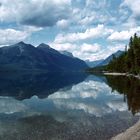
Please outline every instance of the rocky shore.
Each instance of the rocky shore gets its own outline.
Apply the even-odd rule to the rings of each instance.
[[[134,77],[138,79],[140,79],[140,75],[136,75],[128,73],[121,73],[111,72],[113,73],[108,72],[104,72],[104,75],[108,75],[119,76],[123,76]]]
[[[119,134],[111,139],[112,140],[140,140],[140,119],[136,124],[126,130],[126,131]],[[128,73],[118,73],[112,72],[114,73],[106,72],[103,74],[105,75],[120,76],[134,77],[138,79],[140,79],[140,75],[136,75]]]
[[[112,138],[111,140],[140,140],[140,121],[138,121],[135,125],[126,130],[125,132],[121,133],[118,135]]]

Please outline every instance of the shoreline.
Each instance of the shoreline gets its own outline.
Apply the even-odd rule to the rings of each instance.
[[[140,75],[136,75],[127,73],[123,73],[111,72],[103,72],[104,75],[108,75],[117,76],[121,76],[134,77],[140,80]]]
[[[124,131],[125,132],[120,133],[117,135],[111,138],[111,140],[140,140],[140,119],[137,123],[136,121],[136,124],[135,124]],[[111,72],[105,72],[102,74],[106,75],[119,76],[121,76],[134,77],[140,80],[140,75],[136,75],[127,73],[123,73]]]
[[[111,140],[140,140],[140,119],[138,122],[123,132],[111,138]]]

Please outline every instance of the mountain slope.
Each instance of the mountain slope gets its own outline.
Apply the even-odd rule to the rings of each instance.
[[[98,66],[104,66],[109,64],[112,59],[113,61],[113,57],[116,57],[117,58],[125,52],[123,51],[118,50],[118,51],[107,57],[107,58],[97,65]]]
[[[110,62],[111,61],[112,61],[114,56],[115,57],[117,58],[125,52],[123,51],[118,50],[118,51],[112,54],[105,59],[103,59],[95,61],[87,61],[89,60],[85,61],[86,63],[89,67],[94,67],[92,68],[96,67],[100,67],[108,65]]]
[[[42,43],[37,47],[35,47],[29,44],[25,44],[24,42],[20,42],[14,45],[8,46],[7,46],[0,48],[0,68],[11,69],[17,69],[24,70],[22,69],[32,70],[39,69],[49,71],[79,71],[87,68],[88,67],[85,63],[85,62],[77,58],[72,58],[62,54],[56,50],[47,45]]]
[[[95,67],[100,64],[100,63],[104,61],[104,59],[100,59],[102,60],[91,61],[87,60],[85,61],[88,66],[91,67]]]
[[[74,57],[73,54],[67,51],[60,51],[61,54],[68,56],[73,58]]]

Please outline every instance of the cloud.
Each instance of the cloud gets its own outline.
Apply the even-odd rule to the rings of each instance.
[[[118,32],[119,31],[114,31],[108,38],[108,40],[115,41],[122,41],[129,40],[131,36],[132,36],[136,33],[140,33],[140,25],[139,27],[133,28],[132,28],[129,30],[122,31]]]
[[[5,45],[15,43],[19,41],[25,40],[29,35],[27,32],[13,29],[0,29],[0,45]]]
[[[69,21],[64,19],[60,20],[56,23],[56,24],[58,28],[64,29],[68,28],[69,24]]]
[[[124,1],[121,5],[121,7],[127,7],[132,11],[133,15],[135,18],[139,17],[140,19],[140,7],[139,9],[140,1],[138,0],[124,0]]]
[[[105,2],[91,1],[90,2],[83,0],[84,1],[74,0],[24,0],[12,0],[12,2],[9,0],[0,0],[2,4],[0,8],[0,20],[4,22],[15,22],[27,25],[31,25],[35,26],[44,27],[56,25],[56,23],[62,20],[66,20],[68,19],[72,21],[71,23],[78,25],[78,24],[85,25],[97,23],[97,24],[106,22],[109,18],[109,17],[104,10],[105,6],[106,6],[107,2],[103,1]]]
[[[99,44],[95,43],[96,44],[91,44],[83,43],[83,44],[79,46],[80,45],[77,45],[78,47],[72,51],[73,55],[84,60],[89,60],[87,59],[92,60],[93,60],[94,54],[95,54],[101,51],[101,46]]]
[[[94,53],[100,50],[100,45],[98,44],[87,44],[85,43],[80,46],[82,47],[80,47],[82,52],[90,53]]]
[[[124,51],[125,49],[126,44],[121,43],[123,44],[117,43],[119,44],[115,43],[113,44],[112,45],[107,47],[108,52],[111,54],[117,52],[119,50]]]
[[[115,41],[113,40],[117,41],[121,41],[128,40],[129,39],[131,35],[130,35],[129,31],[122,31],[120,32],[116,31],[112,33],[108,38],[108,40],[112,40]]]
[[[138,0],[133,1],[135,0],[124,0],[120,6],[120,9],[125,9],[125,11],[127,11],[129,13],[128,20],[123,23],[125,25],[129,27],[135,27],[139,25],[140,23],[140,7],[139,9],[140,1]]]
[[[55,39],[54,42],[59,43],[75,42],[77,41],[89,39],[93,38],[91,39],[102,37],[107,35],[112,32],[114,31],[111,29],[109,29],[103,26],[105,25],[102,24],[100,25],[96,25],[98,26],[94,28],[90,28],[88,29],[84,32],[71,33],[65,34],[58,34]]]
[[[65,43],[59,44],[59,43],[57,44],[53,42],[54,43],[49,43],[50,46],[57,50],[66,50],[70,52],[76,57],[80,58],[84,60],[88,60],[93,61],[102,59],[106,58],[113,53],[118,52],[116,51],[120,50],[124,51],[125,49],[125,45],[127,44],[123,43],[119,43],[115,42],[107,46],[101,46],[100,44],[96,43],[91,44],[89,43],[83,43],[79,45],[80,44],[72,43]]]
[[[29,0],[31,1],[25,0],[13,0],[12,2],[9,0],[4,1],[0,0],[0,1],[2,4],[2,6],[0,8],[0,20],[3,21],[15,21],[25,25],[29,25],[36,26],[40,27],[51,26],[55,25],[58,21],[63,19],[67,19],[70,15],[71,8],[70,7],[71,2],[70,0],[64,1],[66,0],[38,0]]]
[[[59,43],[58,44],[56,43],[49,43],[50,46],[57,50],[67,50],[73,54],[74,56],[82,59],[85,60],[89,59],[93,59],[95,53],[99,52],[100,50],[101,52],[101,48],[100,44],[94,43],[93,44],[85,43],[79,45],[75,43],[61,43],[63,44]]]
[[[109,47],[105,46],[101,46],[103,47],[100,46],[100,49],[99,51],[92,53],[83,53],[83,54],[77,51],[78,52],[74,52],[75,54],[76,55],[80,57],[81,58],[86,59],[84,60],[89,59],[91,61],[99,60],[107,58],[107,57],[116,52],[119,50],[120,50],[124,51],[125,49],[125,44],[113,43],[114,44],[107,46]]]
[[[81,19],[79,22],[81,25],[87,25],[92,23],[96,18],[96,16],[94,15],[90,15],[92,16],[87,16]]]
[[[18,30],[10,28],[4,29],[0,29],[0,45],[8,45],[16,43],[20,41],[23,41],[24,40],[32,34],[32,32],[35,32],[41,30],[41,28],[29,27],[23,27],[26,29],[22,30]]]

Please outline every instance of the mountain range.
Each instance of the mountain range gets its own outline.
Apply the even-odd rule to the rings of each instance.
[[[97,66],[102,62],[105,60],[103,59],[94,61],[86,60],[85,59],[86,64],[90,67],[93,68],[91,67],[96,67]]]
[[[112,61],[115,56],[117,58],[125,52],[123,51],[118,50],[118,51],[112,54],[105,59],[103,59],[95,61],[91,61],[87,60],[85,61],[88,66],[91,67],[98,67],[107,65],[111,62],[109,61]]]
[[[122,54],[125,52],[120,50],[107,57],[106,59],[103,59],[95,61],[90,61],[88,60],[84,61],[80,59],[73,56],[73,54],[67,51],[60,51],[60,52],[50,47],[49,45],[42,43],[38,46],[36,47],[30,44],[27,44],[23,42],[19,42],[19,43],[13,45],[1,47],[0,50],[0,70],[44,70],[50,72],[57,72],[64,71],[68,72],[73,71],[81,71],[86,69],[89,67],[98,67],[107,65],[113,58],[114,57],[118,57]]]
[[[65,54],[54,49],[50,47],[50,46],[43,43],[36,47],[32,46],[34,45],[23,43],[25,42],[20,42],[18,43],[13,45],[1,47],[0,50],[0,69],[3,70],[44,70],[49,72],[70,71],[79,71],[84,70],[89,67],[88,66],[84,61],[74,57],[66,55],[66,52]]]

